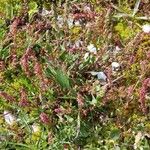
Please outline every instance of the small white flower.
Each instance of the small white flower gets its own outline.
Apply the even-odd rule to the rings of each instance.
[[[80,48],[82,46],[83,42],[81,40],[77,40],[76,42],[75,40],[75,46],[76,48]]]
[[[99,73],[94,71],[90,71],[86,73],[92,73],[90,74],[94,76],[98,74]]]
[[[85,52],[84,59],[85,60],[87,60],[89,56],[89,55],[88,51],[86,54]]]
[[[142,26],[142,28],[143,32],[148,33],[150,33],[150,24],[146,24]]]
[[[80,26],[80,21],[75,21],[75,26]]]
[[[118,46],[116,46],[113,50],[113,54],[115,55],[119,53],[121,50],[122,49]]]
[[[42,12],[42,16],[46,16],[51,14],[51,11],[49,11],[45,9],[43,9]]]
[[[137,149],[139,145],[140,140],[143,139],[143,135],[142,132],[138,132],[136,136],[135,136],[134,149]]]
[[[95,76],[96,74],[99,81],[100,79],[102,82],[106,82],[107,81],[107,77],[105,73],[101,71],[100,72],[91,71],[87,72],[92,74],[91,75]]]
[[[96,47],[92,44],[91,44],[87,46],[87,49],[92,53],[96,54],[97,52],[97,51]]]
[[[62,28],[64,24],[64,20],[62,16],[59,15],[57,18],[57,25],[60,27],[58,28]]]
[[[115,51],[120,51],[122,49],[118,46],[116,46],[115,49]]]
[[[85,12],[91,12],[91,8],[88,6],[84,6],[84,8],[83,8]]]
[[[36,133],[34,132],[39,132],[40,131],[40,127],[36,124],[33,124],[32,127],[33,132]]]
[[[120,68],[120,64],[117,62],[112,62],[112,70],[114,71],[118,71]]]
[[[16,122],[16,120],[15,116],[12,115],[9,111],[5,110],[3,114],[4,114],[4,118],[7,124],[12,125]]]
[[[68,18],[67,21],[69,28],[72,28],[73,26],[73,19],[72,18]]]
[[[89,22],[87,23],[86,24],[86,28],[89,28],[93,25],[91,24],[93,23]]]
[[[97,77],[98,79],[104,82],[108,81],[107,80],[107,77],[104,72],[98,72]]]

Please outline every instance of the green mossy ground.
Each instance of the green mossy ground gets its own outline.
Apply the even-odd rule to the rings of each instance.
[[[43,9],[49,11],[48,16],[39,13],[39,4],[35,1],[28,1],[29,3],[23,5],[22,0],[1,0],[0,5],[0,97],[0,149],[19,149],[45,150],[49,149],[56,150],[66,149],[71,150],[128,150],[137,149],[150,150],[150,145],[149,141],[150,135],[150,124],[149,120],[150,96],[150,38],[149,33],[142,32],[142,26],[150,23],[148,18],[143,20],[139,17],[148,17],[148,4],[146,0],[128,1],[130,0],[107,1],[96,0],[90,1],[79,0],[62,2],[64,1],[46,3],[43,4]],[[103,86],[96,76],[92,76],[89,72],[92,71],[97,72],[102,71],[107,75],[108,81]],[[10,126],[6,121],[4,111],[8,110],[17,120]],[[67,24],[67,18],[78,15],[71,28]],[[118,62],[121,66],[117,72],[112,71],[112,62]],[[89,52],[87,46],[94,43],[97,53]],[[62,16],[63,21],[62,26],[58,21],[58,16]],[[119,52],[115,52],[116,45],[120,48]],[[83,9],[86,6],[90,8],[89,12]],[[33,126],[37,126],[37,131],[34,132]],[[84,58],[86,53],[88,53],[88,58]],[[75,42],[80,41],[79,47]],[[17,23],[16,19],[20,19],[20,23]],[[25,11],[29,15],[27,17]]]

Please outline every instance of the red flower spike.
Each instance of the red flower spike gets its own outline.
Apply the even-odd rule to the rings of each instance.
[[[43,112],[43,113],[40,114],[40,118],[41,122],[45,124],[49,124],[50,122],[50,120],[47,114]]]
[[[140,102],[143,113],[147,113],[147,108],[145,103],[147,102],[145,102],[146,98],[147,90],[150,85],[150,78],[148,78],[144,80],[142,84],[142,86],[139,92],[140,94],[139,93],[140,97],[139,102]]]
[[[5,92],[0,92],[0,97],[4,98],[9,101],[11,102],[15,100],[15,98],[14,97],[10,95]]]
[[[28,100],[26,91],[23,89],[21,91],[21,98],[19,104],[19,105],[24,107],[29,105],[29,101]]]

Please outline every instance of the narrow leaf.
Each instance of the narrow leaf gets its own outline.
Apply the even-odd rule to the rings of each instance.
[[[137,0],[135,4],[135,5],[132,16],[136,16],[135,15],[138,11],[141,0]]]

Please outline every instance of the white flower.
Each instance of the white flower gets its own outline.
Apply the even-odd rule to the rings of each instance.
[[[96,54],[97,52],[97,51],[96,47],[92,44],[91,44],[87,46],[87,49],[92,53]]]
[[[71,28],[74,26],[81,26],[80,21],[78,20],[74,20],[71,15],[69,17],[68,15],[67,23],[70,29]]]
[[[94,76],[98,74],[99,73],[94,71],[90,71],[86,73],[92,73],[90,74]]]
[[[72,28],[73,26],[73,19],[72,18],[68,18],[67,21],[69,28]]]
[[[89,22],[87,23],[86,24],[86,28],[89,28],[93,25],[91,24],[93,23]]]
[[[134,149],[137,149],[139,145],[140,140],[143,139],[143,135],[142,132],[138,132],[136,136],[135,136]]]
[[[77,40],[76,42],[75,40],[75,46],[76,48],[80,48],[82,46],[83,42],[81,40]]]
[[[42,16],[46,16],[51,14],[51,11],[49,11],[45,9],[43,9],[42,12]]]
[[[5,110],[3,114],[4,114],[4,118],[7,124],[12,125],[16,122],[16,120],[15,116],[12,115],[9,111]]]
[[[88,6],[84,6],[84,8],[83,8],[85,12],[91,12],[91,8]]]
[[[87,60],[89,56],[89,55],[88,51],[86,54],[85,52],[84,59],[85,60]]]
[[[60,27],[58,28],[62,28],[64,24],[64,20],[62,16],[59,15],[57,18],[57,25]]]
[[[107,77],[104,72],[98,72],[97,76],[99,80],[100,80],[104,82],[108,81],[107,80]]]
[[[105,73],[100,71],[100,72],[91,71],[87,73],[92,73],[90,74],[94,76],[97,75],[97,78],[103,82],[106,82],[107,81],[107,77]]]
[[[148,33],[150,33],[150,25],[148,24],[146,24],[142,26],[142,28],[143,32]]]
[[[113,50],[113,54],[115,55],[119,53],[121,50],[122,49],[118,46],[116,46]]]
[[[112,62],[112,70],[114,71],[118,71],[120,68],[120,64],[117,62]]]
[[[33,124],[32,127],[33,132],[36,133],[34,132],[39,132],[40,130],[40,129],[39,125],[35,124]]]
[[[75,21],[75,26],[80,26],[80,21]]]
[[[122,49],[118,46],[116,46],[115,49],[115,51],[120,51]]]

